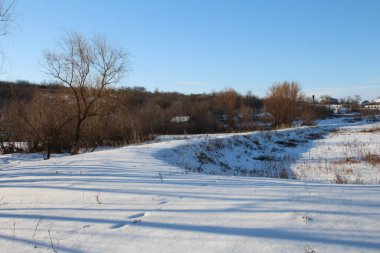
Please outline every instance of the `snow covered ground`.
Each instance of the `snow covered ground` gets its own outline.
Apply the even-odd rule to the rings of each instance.
[[[323,180],[338,183],[369,184],[380,184],[380,123],[366,124],[362,122],[358,122],[354,124],[344,124],[330,132],[325,138],[316,140],[311,148],[307,152],[303,152],[300,159],[292,166],[297,178],[309,180]]]
[[[50,160],[27,160],[16,162],[16,158],[8,157],[8,163],[1,157],[0,169],[0,252],[277,252],[380,252],[380,185],[332,184],[329,177],[332,172],[321,167],[322,174],[317,174],[318,162],[312,159],[322,154],[324,162],[360,171],[364,181],[380,166],[371,164],[344,144],[356,138],[368,152],[378,153],[379,137],[376,124],[348,123],[343,122],[324,122],[319,128],[303,128],[266,133],[186,137],[178,140],[170,138],[160,142],[101,151],[74,156],[56,157]],[[317,182],[257,177],[246,177],[242,175],[265,175],[264,168],[271,170],[272,176],[304,177],[313,180],[319,180],[318,175],[327,182]],[[346,157],[359,160],[357,163],[342,162]],[[243,165],[254,163],[244,171]],[[300,173],[308,168],[313,173]],[[276,165],[282,165],[281,170],[275,169]],[[192,173],[198,170],[208,174]],[[221,147],[216,152],[212,147]],[[238,150],[244,153],[237,157]]]
[[[318,126],[312,127],[303,127],[273,131],[268,131],[239,134],[203,136],[189,136],[180,140],[181,144],[175,148],[167,151],[166,160],[181,167],[186,171],[199,172],[216,175],[265,176],[265,177],[301,179],[339,183],[368,184],[380,184],[380,123],[369,123],[365,121],[353,121],[353,118],[339,118],[320,122]]]

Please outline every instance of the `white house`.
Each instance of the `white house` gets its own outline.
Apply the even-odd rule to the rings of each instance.
[[[170,121],[172,123],[180,123],[189,122],[190,120],[190,116],[175,116],[177,117],[173,117]]]
[[[378,97],[378,98],[374,100],[374,102],[369,103],[365,103],[364,106],[364,108],[371,109],[375,109],[380,110],[380,97]]]

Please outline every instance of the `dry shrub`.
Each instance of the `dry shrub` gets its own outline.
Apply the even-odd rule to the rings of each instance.
[[[196,153],[196,156],[198,160],[202,165],[207,164],[215,164],[215,161],[205,153],[203,152],[199,152],[201,153]]]
[[[349,174],[353,174],[353,169],[351,168],[346,168],[348,169],[344,169],[344,173]]]
[[[340,184],[347,184],[348,182],[347,178],[346,178],[337,172],[335,174],[335,178],[333,179],[333,183]]]
[[[380,131],[380,126],[375,126],[373,127],[369,128],[371,129],[365,129],[359,132],[364,133],[379,133]]]
[[[264,100],[264,105],[266,109],[272,116],[272,122],[274,127],[277,128],[287,127],[291,126],[293,122],[300,113],[300,103],[304,100],[304,96],[301,91],[301,88],[299,84],[295,82],[285,82],[281,83],[275,84],[270,87],[268,97]]]
[[[311,249],[311,245],[310,247],[309,245],[305,247],[305,251],[303,252],[308,253],[319,253],[316,251],[312,248]]]
[[[311,133],[305,138],[312,140],[316,140],[321,139],[323,138],[323,134],[321,133]]]
[[[256,157],[253,157],[253,159],[261,161],[275,161],[276,159],[275,157],[268,155],[260,155]]]
[[[350,132],[344,129],[335,129],[330,132],[334,135],[345,135],[350,134]]]
[[[294,140],[289,140],[287,141],[277,141],[276,143],[282,146],[287,147],[296,147],[297,145],[296,141]]]
[[[352,157],[347,157],[341,160],[337,160],[332,162],[332,163],[337,164],[353,164],[360,163],[360,161]]]
[[[379,165],[380,163],[380,155],[371,153],[369,153],[363,157],[363,160],[368,163],[372,165],[373,166]]]

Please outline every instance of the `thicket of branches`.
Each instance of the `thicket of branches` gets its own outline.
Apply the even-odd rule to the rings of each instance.
[[[285,82],[283,83],[275,84],[270,87],[268,96],[265,101],[265,105],[268,112],[272,114],[273,120],[273,124],[276,128],[284,126],[285,127],[291,126],[296,117],[300,115],[301,106],[300,105],[304,100],[304,96],[301,91],[301,88],[299,84],[295,82]]]
[[[322,107],[305,101],[302,96],[297,96],[297,101],[289,101],[290,98],[273,94],[265,99],[261,99],[249,92],[243,96],[232,89],[228,89],[208,94],[198,94],[186,95],[174,92],[150,92],[141,87],[127,88],[105,88],[103,96],[94,102],[96,113],[82,122],[80,140],[76,142],[77,115],[78,111],[76,100],[71,88],[62,84],[36,85],[25,82],[12,83],[0,82],[0,146],[4,152],[12,152],[17,151],[15,146],[9,145],[5,147],[4,142],[26,142],[28,151],[45,151],[48,159],[51,152],[72,152],[74,144],[79,149],[91,150],[99,146],[108,145],[115,146],[152,140],[156,135],[167,134],[184,134],[209,133],[254,130],[271,127],[277,127],[284,124],[290,125],[295,119],[299,119],[306,124],[311,124],[318,118],[322,117],[326,110]],[[272,94],[284,89],[290,84],[284,83],[271,87]],[[270,112],[274,116],[267,118],[257,117],[264,111]],[[174,117],[190,117],[184,122],[173,121]],[[96,94],[96,90],[89,93]]]
[[[0,2],[0,36],[2,36],[8,34],[11,23],[13,20],[14,5],[15,5],[14,1],[9,1],[3,0],[1,1]]]
[[[106,110],[108,104],[107,93],[111,85],[118,83],[126,70],[127,56],[121,47],[109,43],[104,36],[95,36],[91,38],[87,38],[77,32],[66,33],[59,43],[59,51],[48,51],[45,53],[46,67],[46,73],[64,86],[69,88],[70,93],[66,97],[66,102],[73,106],[73,113],[61,121],[63,122],[58,122],[56,127],[58,132],[67,124],[74,120],[75,127],[71,148],[71,154],[77,154],[80,149],[84,125],[90,118],[108,114]],[[57,101],[59,104],[61,99],[54,98],[53,104]],[[53,107],[58,107],[61,105],[56,105]]]
[[[260,112],[262,100],[251,94],[241,95],[231,89],[209,94],[185,95],[173,92],[150,92],[140,87],[134,88],[108,88],[100,100],[96,101],[94,106],[98,108],[97,113],[82,123],[79,147],[90,149],[100,145],[118,145],[141,142],[152,139],[157,134],[208,133],[254,129],[255,125],[254,115]],[[71,89],[63,85],[32,85],[25,82],[14,83],[0,83],[1,105],[0,131],[3,135],[2,142],[9,141],[20,141],[27,142],[29,151],[38,151],[45,150],[49,154],[53,152],[70,152],[75,144],[75,138],[77,103]],[[189,116],[189,121],[183,122],[173,122],[173,118],[179,116]]]

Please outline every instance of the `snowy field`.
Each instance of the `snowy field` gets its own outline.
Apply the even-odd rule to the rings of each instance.
[[[343,121],[321,122],[319,127],[233,135],[196,136],[177,138],[165,138],[160,142],[101,151],[74,156],[54,157],[50,160],[28,159],[21,155],[0,156],[0,252],[264,252],[300,252],[304,253],[343,252],[380,252],[380,202],[379,167],[374,156],[379,153],[380,134],[377,130],[380,125],[362,122],[350,123]],[[337,175],[341,175],[350,184],[334,184]],[[277,178],[251,177],[253,176],[269,176]],[[372,159],[368,159],[367,154],[373,154]]]
[[[322,121],[316,127],[303,127],[274,131],[266,131],[240,134],[182,137],[180,145],[168,151],[165,159],[189,172],[199,172],[212,175],[257,176],[276,178],[297,179],[338,183],[365,184],[380,184],[380,123],[369,123],[365,121],[356,121],[352,118],[340,118]]]

